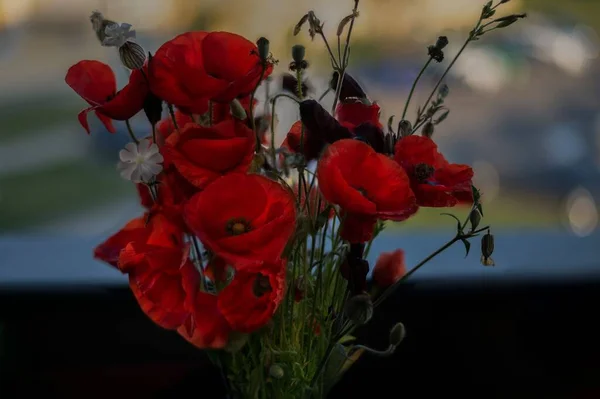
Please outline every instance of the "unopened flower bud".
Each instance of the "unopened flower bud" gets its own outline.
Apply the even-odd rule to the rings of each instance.
[[[259,57],[264,61],[268,59],[269,55],[269,52],[270,44],[269,40],[264,37],[262,37],[257,40],[257,45]]]
[[[471,211],[469,218],[471,225],[471,230],[475,230],[478,227],[481,220],[481,215],[478,209],[476,208]]]
[[[244,120],[248,117],[245,110],[241,103],[238,99],[234,99],[230,104],[230,110],[233,117],[240,120]]]
[[[346,315],[354,324],[358,325],[362,325],[367,323],[371,318],[373,314],[373,304],[369,295],[365,294],[359,294],[349,299],[345,306],[345,311]]]
[[[412,125],[410,121],[406,120],[401,120],[398,125],[398,132],[401,137],[406,137],[411,135],[412,133]]]
[[[422,130],[422,136],[429,138],[430,138],[433,136],[435,128],[433,123],[431,122],[427,122],[424,126]]]
[[[440,36],[437,40],[435,46],[437,48],[440,50],[444,49],[449,43],[448,38],[445,36]]]
[[[233,331],[229,336],[229,340],[227,344],[224,349],[227,353],[235,353],[242,349],[248,341],[249,335],[244,333]]]
[[[482,237],[481,244],[481,253],[482,251],[481,263],[486,266],[493,266],[494,262],[491,257],[493,253],[494,249],[494,237],[491,233],[490,235],[489,231]]]
[[[515,14],[508,16],[499,18],[494,21],[495,22],[500,22],[496,26],[496,28],[502,28],[507,27],[518,21],[519,19],[524,18],[528,15],[526,14]]]
[[[395,346],[397,346],[402,342],[406,335],[406,330],[403,324],[404,323],[397,323],[390,331],[389,337],[389,341],[390,345]]]
[[[305,52],[305,47],[302,45],[297,44],[299,45],[294,45],[292,48],[292,57],[295,63],[300,64],[303,60],[304,62]]]
[[[444,84],[439,88],[438,93],[438,95],[442,98],[446,98],[449,94],[449,89],[448,85]]]
[[[143,48],[135,42],[129,41],[123,44],[119,49],[119,53],[120,59],[123,65],[132,70],[140,69],[144,66],[146,59],[146,55]]]
[[[285,373],[284,372],[283,368],[279,365],[278,364],[274,364],[269,368],[269,372],[270,376],[276,379],[279,379],[283,377]]]

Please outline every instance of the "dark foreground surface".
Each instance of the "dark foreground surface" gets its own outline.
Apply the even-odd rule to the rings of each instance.
[[[500,279],[493,282],[479,279],[460,281],[423,279],[408,284],[378,312],[369,329],[359,334],[362,342],[381,349],[386,347],[389,328],[397,321],[403,321],[408,331],[407,338],[393,357],[385,359],[366,357],[357,362],[330,396],[336,398],[352,398],[364,394],[372,397],[411,398],[459,396],[485,398],[599,398],[600,394],[600,330],[597,321],[600,298],[600,281],[589,278],[585,281],[575,279],[541,283]],[[79,287],[57,287],[45,290],[39,287],[28,290],[24,286],[0,289],[0,398],[27,397],[95,398],[118,397],[141,398],[180,397],[221,398],[218,373],[210,367],[202,354],[173,333],[155,327],[142,313],[126,288]]]

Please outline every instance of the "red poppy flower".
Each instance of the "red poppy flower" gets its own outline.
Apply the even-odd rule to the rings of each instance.
[[[272,65],[268,66],[263,74],[262,62],[257,53],[257,48],[255,44],[238,35],[226,32],[199,32],[184,33],[167,42],[160,47],[151,61],[149,70],[152,92],[163,100],[176,106],[188,114],[204,114],[208,109],[208,101],[229,102],[235,98],[251,94],[261,77],[266,78],[272,71]]]
[[[395,146],[395,160],[403,167],[410,178],[412,188],[417,198],[417,202],[420,206],[433,207],[454,207],[458,202],[469,198],[472,203],[472,186],[473,170],[468,165],[450,164],[438,150],[437,145],[429,138],[421,136],[413,135],[401,139]]]
[[[247,171],[253,159],[255,142],[254,133],[243,122],[235,120],[228,120],[210,127],[205,127],[195,124],[187,124],[180,134],[172,134],[161,149],[167,167],[173,165],[181,175],[196,187],[203,188],[213,180],[225,174],[238,171],[243,172]]]
[[[93,110],[109,132],[114,133],[115,129],[111,120],[128,120],[143,109],[145,99],[149,92],[148,86],[141,70],[134,70],[131,75],[128,84],[121,90],[117,92],[116,78],[111,68],[102,62],[96,61],[84,60],[70,67],[65,78],[66,83],[78,94],[92,106],[79,113],[78,118],[81,124],[89,134],[90,130],[86,115]]]
[[[146,242],[152,231],[146,227],[146,216],[142,216],[131,220],[120,230],[95,248],[94,253],[94,258],[105,262],[115,267],[118,267],[118,261],[121,250],[125,248],[127,244],[134,241],[141,242]]]
[[[359,101],[353,102],[345,102],[338,104],[336,109],[337,119],[342,125],[353,131],[358,126],[364,123],[369,123],[379,128],[383,128],[379,120],[380,114],[380,108],[378,104],[374,103],[369,105]]]
[[[263,176],[252,174],[233,173],[217,179],[203,191],[193,197],[184,208],[184,218],[188,226],[200,239],[207,248],[239,270],[253,264],[259,264],[263,262],[274,262],[278,260],[295,229],[296,223],[296,212],[294,196],[279,184]]]
[[[404,170],[392,160],[385,156],[377,153],[368,145],[360,141],[347,139],[338,141],[327,148],[320,160],[317,170],[319,186],[323,195],[330,203],[340,205],[345,215],[341,233],[342,237],[352,243],[364,242],[370,240],[377,219],[400,221],[404,220],[413,215],[418,209],[414,195],[410,188],[410,182]]]
[[[308,131],[307,127],[303,127],[302,121],[296,121],[291,127],[281,146],[282,147],[288,149],[290,152],[303,154],[307,162],[318,158],[325,144],[325,143],[319,136]]]
[[[179,224],[183,228],[184,224],[181,216],[183,204],[200,190],[191,184],[178,173],[177,170],[171,168],[162,172],[157,178],[157,184],[154,186],[157,193],[156,203],[152,196],[149,189],[146,185],[141,183],[136,185],[142,206],[149,210],[151,214],[159,213],[167,216],[171,221]]]
[[[286,260],[281,260],[273,264],[264,264],[257,270],[237,271],[232,282],[219,293],[218,304],[219,309],[234,330],[246,333],[250,333],[267,324],[277,309],[283,298],[285,289]]]
[[[169,116],[163,119],[156,125],[156,129],[160,136],[163,140],[158,144],[162,145],[169,136],[176,131],[175,125],[171,116]],[[186,124],[193,122],[191,116],[185,114],[179,110],[176,109],[174,112],[176,124],[179,129],[183,129]]]
[[[373,279],[377,285],[383,288],[390,286],[396,282],[406,274],[405,255],[403,250],[399,249],[393,252],[387,252],[381,253],[373,270]]]
[[[164,215],[160,213],[154,214],[146,214],[142,217],[136,218],[127,223],[124,227],[101,244],[96,247],[94,251],[94,257],[111,265],[120,268],[119,263],[119,257],[122,250],[131,242],[142,243],[159,246],[172,246],[175,241],[183,246],[183,232],[179,226]]]
[[[204,273],[206,277],[215,282],[225,282],[227,279],[228,263],[222,258],[214,255],[205,268]]]
[[[221,313],[217,305],[218,300],[218,296],[203,292],[197,292],[193,305],[192,322],[190,331],[184,325],[178,329],[178,333],[188,341],[200,349],[204,349],[208,348],[217,349],[223,348],[227,345],[231,328],[226,320]]]
[[[130,287],[144,313],[157,324],[164,328],[171,329],[176,329],[183,325],[191,332],[191,306],[200,285],[200,277],[197,270],[189,258],[189,251],[187,247],[182,247],[175,242],[171,247],[132,242],[120,253],[119,264],[120,268],[128,272]]]

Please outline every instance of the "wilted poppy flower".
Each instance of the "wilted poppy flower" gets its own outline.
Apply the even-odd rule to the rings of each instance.
[[[272,71],[272,66],[268,64],[263,74],[263,66],[255,44],[236,34],[225,32],[207,32],[199,31],[181,34],[161,46],[150,63],[149,70],[152,91],[163,100],[176,106],[187,114],[204,114],[208,109],[208,101],[229,102],[237,97],[242,97],[251,93],[258,83],[260,78],[266,78]]]
[[[320,138],[318,134],[311,134],[305,126],[303,127],[302,121],[296,121],[291,127],[281,146],[281,147],[286,149],[293,153],[303,154],[307,162],[318,158],[325,144],[325,142]]]
[[[256,270],[237,271],[231,283],[219,293],[218,304],[219,309],[234,330],[247,333],[252,332],[265,325],[272,317],[282,300],[285,290],[286,260],[281,260],[272,264],[264,264]]]
[[[218,177],[227,173],[236,172],[246,172],[251,164],[254,152],[255,140],[254,133],[243,122],[235,120],[228,120],[207,128],[197,124],[188,124],[181,130],[181,134],[176,133],[170,136],[161,150],[165,158],[165,166],[174,166],[181,175],[196,187],[202,188]]]
[[[404,220],[413,215],[418,209],[414,195],[410,188],[410,182],[404,170],[392,160],[385,156],[377,153],[369,145],[357,140],[340,140],[327,148],[320,160],[317,170],[318,183],[323,195],[329,202],[340,206],[345,214],[341,233],[342,237],[352,243],[364,242],[370,240],[377,219],[400,221]]]
[[[231,331],[231,327],[221,313],[217,305],[218,300],[218,296],[201,291],[197,293],[192,306],[192,315],[191,330],[184,326],[178,328],[178,333],[188,341],[200,349],[212,348],[213,349],[219,349],[225,347],[228,342],[229,336]]]
[[[337,120],[344,126],[348,128],[352,131],[358,126],[364,123],[369,123],[379,128],[383,128],[379,120],[380,112],[380,106],[376,103],[370,104],[366,104],[360,101],[349,101],[339,103],[336,109]]]
[[[410,178],[412,188],[417,198],[418,205],[429,207],[451,207],[468,199],[472,202],[472,187],[473,169],[467,165],[453,164],[449,163],[439,151],[434,141],[426,137],[413,135],[405,137],[398,141],[395,148],[395,159],[404,169]]]
[[[120,254],[119,261],[119,267],[128,273],[130,287],[140,306],[147,316],[163,328],[176,329],[183,325],[191,332],[191,305],[200,286],[200,277],[198,271],[189,259],[189,249],[174,242],[172,246],[152,245],[133,242],[128,244]]]
[[[129,83],[121,90],[117,92],[116,78],[111,68],[107,65],[99,61],[83,60],[74,65],[68,70],[65,81],[73,90],[89,103],[90,107],[80,112],[78,116],[79,121],[89,134],[90,130],[86,115],[93,110],[109,132],[114,133],[115,129],[111,120],[128,120],[143,109],[145,99],[149,91],[147,83],[141,70],[134,70],[130,76]]]
[[[390,286],[396,282],[406,274],[405,255],[403,250],[399,249],[392,252],[385,252],[380,254],[373,271],[373,279],[377,285],[383,288]]]
[[[239,271],[250,265],[277,261],[296,228],[296,211],[294,197],[278,183],[260,175],[250,174],[232,173],[216,180],[203,191],[195,195],[184,208],[184,218],[188,226],[200,239],[206,247],[217,255],[223,258]]]

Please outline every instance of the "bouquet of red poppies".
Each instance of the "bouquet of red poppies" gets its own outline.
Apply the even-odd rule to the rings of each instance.
[[[197,347],[205,350],[223,373],[228,392],[237,397],[283,398],[322,397],[360,354],[391,355],[405,336],[404,326],[399,322],[391,329],[388,348],[370,348],[359,344],[351,334],[358,327],[366,328],[375,309],[395,288],[429,260],[458,241],[464,244],[468,254],[471,238],[481,236],[482,263],[492,265],[493,238],[488,227],[479,227],[483,214],[479,191],[472,185],[473,171],[469,166],[451,163],[439,152],[432,136],[449,112],[445,102],[450,90],[442,81],[464,48],[490,31],[510,25],[525,15],[495,16],[499,6],[509,0],[486,3],[473,30],[411,122],[407,114],[416,86],[425,69],[443,61],[448,39],[441,37],[427,49],[427,59],[411,90],[396,128],[391,117],[386,126],[379,121],[380,109],[348,73],[351,33],[359,15],[359,0],[353,0],[354,7],[337,27],[337,50],[329,45],[323,24],[312,10],[302,17],[294,29],[294,36],[304,30],[326,45],[333,70],[329,89],[315,95],[305,73],[309,65],[303,45],[293,46],[288,70],[274,92],[269,85],[276,62],[264,37],[255,43],[231,32],[186,32],[163,44],[154,54],[144,52],[129,24],[113,22],[96,11],[90,18],[101,45],[116,47],[123,65],[131,71],[128,84],[118,91],[112,68],[98,61],[82,61],[69,68],[65,82],[90,105],[78,115],[80,123],[89,133],[88,114],[93,111],[111,134],[115,132],[112,120],[125,121],[132,141],[119,153],[121,175],[135,183],[145,211],[97,247],[94,256],[128,275],[130,287],[142,310],[159,326],[172,330]],[[382,254],[373,269],[373,285],[367,284],[369,248],[388,222],[401,222],[413,216],[422,207],[452,207],[462,203],[471,208],[467,220],[457,219],[456,236],[407,273],[402,249]],[[284,97],[299,108],[300,117],[280,144],[276,136],[276,102]],[[134,132],[128,120],[143,110],[149,122],[145,132]],[[264,86],[267,105],[260,108],[255,93]],[[333,97],[330,113],[319,101]]]

